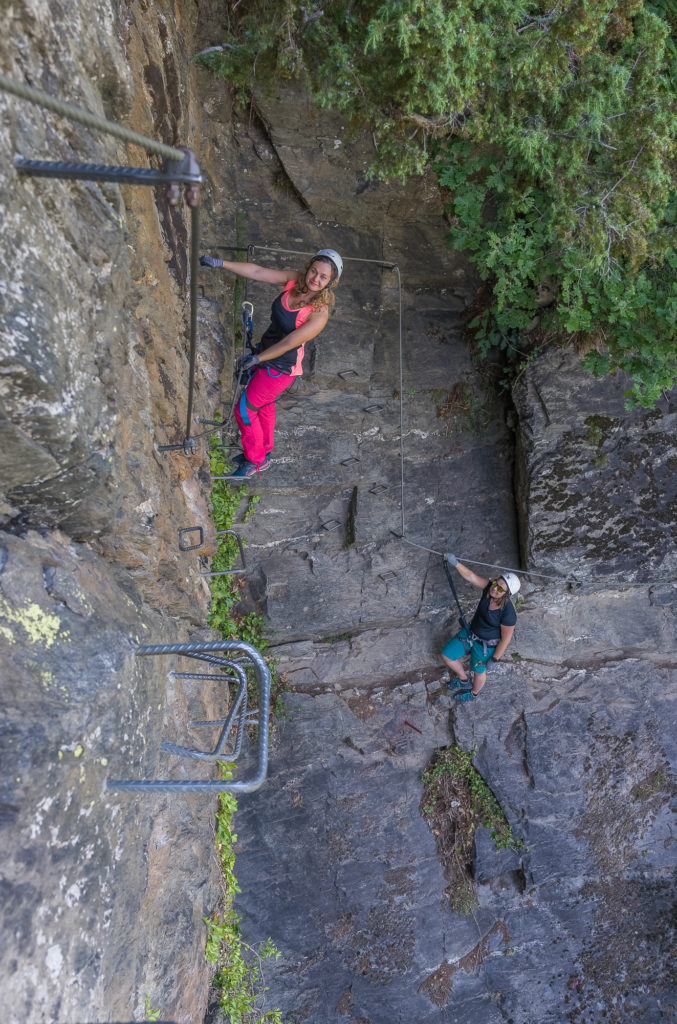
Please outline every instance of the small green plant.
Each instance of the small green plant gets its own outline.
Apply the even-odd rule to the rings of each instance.
[[[251,495],[249,498],[247,508],[243,518],[243,522],[247,522],[254,512],[261,499],[261,495],[257,494],[258,495]]]
[[[218,995],[219,1008],[228,1024],[283,1024],[280,1010],[266,1010],[263,1004],[266,987],[263,978],[263,963],[267,960],[276,959],[281,955],[269,938],[255,948],[243,941],[240,930],[240,919],[233,907],[234,898],[240,890],[234,871],[235,858],[234,847],[237,837],[233,829],[233,818],[238,806],[235,797],[229,793],[221,793],[219,799],[216,821],[215,847],[221,863],[223,879],[223,893],[221,909],[209,918],[205,918],[207,933],[205,956],[216,968],[213,985]],[[222,778],[232,778],[232,765],[221,764]]]
[[[637,799],[642,800],[646,800],[657,793],[662,792],[666,779],[665,774],[662,770],[657,769],[640,782],[633,786],[631,790],[631,795]]]
[[[472,762],[477,749],[467,752],[455,746],[438,750],[422,777],[424,788],[421,804],[421,810],[435,836],[439,854],[450,882],[449,895],[452,908],[455,912],[467,914],[473,910],[476,903],[472,873],[473,843],[477,827],[483,825],[491,830],[491,835],[498,849],[524,849],[522,841],[516,838],[495,796]]]
[[[150,1002],[150,998],[147,994],[145,1001],[144,1015],[147,1022],[151,1022],[158,1021],[160,1017],[161,1011],[160,1009],[152,1009]]]

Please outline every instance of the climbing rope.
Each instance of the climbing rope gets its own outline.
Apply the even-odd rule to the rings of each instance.
[[[256,248],[264,251],[280,253],[303,256],[314,256],[316,252],[306,251],[301,251],[286,249],[258,244],[250,246],[253,254]],[[359,262],[375,264],[391,269],[396,269],[396,264],[383,260],[353,257],[342,257],[343,262]]]
[[[90,112],[73,104],[68,103],[23,83],[17,81],[0,73],[0,89],[86,126],[116,137],[174,161],[183,161],[186,155],[184,151],[164,144],[133,131]]]

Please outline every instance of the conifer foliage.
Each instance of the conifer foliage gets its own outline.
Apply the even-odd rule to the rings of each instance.
[[[538,317],[540,336],[557,342],[574,337],[587,352],[585,363],[596,374],[622,369],[631,375],[628,405],[651,406],[677,378],[677,195],[674,172],[677,83],[677,9],[673,0],[321,0],[243,0],[230,11],[224,50],[201,59],[239,88],[266,88],[282,77],[302,76],[318,104],[342,112],[357,129],[369,128],[375,141],[373,176],[406,178],[432,165],[447,191],[451,246],[466,250],[491,289],[492,302],[473,323],[481,346],[515,350],[514,340]]]

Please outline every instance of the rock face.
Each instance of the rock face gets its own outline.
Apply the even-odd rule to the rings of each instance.
[[[1,48],[3,70],[171,144],[193,144],[204,175],[202,250],[225,256],[249,244],[261,264],[298,267],[304,254],[331,245],[346,257],[335,316],[306,354],[304,377],[280,400],[273,466],[248,488],[262,497],[255,516],[237,526],[247,543],[247,602],[265,612],[273,654],[289,683],[289,719],[277,727],[266,787],[240,803],[238,873],[246,939],[273,937],[282,952],[267,995],[291,1023],[517,1022],[669,1020],[677,1011],[676,981],[666,968],[675,935],[668,886],[672,850],[675,744],[674,394],[652,413],[624,412],[621,381],[592,381],[568,352],[548,352],[530,365],[511,397],[499,385],[501,367],[474,363],[462,338],[462,317],[479,285],[462,257],[446,250],[444,212],[432,177],[400,187],[367,183],[368,144],[349,137],[339,117],[312,109],[296,86],[285,87],[239,112],[224,85],[187,58],[220,40],[220,4],[105,0],[63,8],[38,1],[9,5]],[[158,444],[184,440],[187,397],[187,214],[151,189],[20,179],[11,167],[14,155],[143,165],[145,154],[0,94],[2,311],[0,638],[4,691],[0,833],[3,854],[1,967],[11,1024],[143,1019],[146,1003],[181,1024],[201,1020],[208,1001],[203,922],[218,901],[212,801],[114,794],[105,780],[196,775],[159,751],[163,737],[184,743],[188,719],[220,716],[223,695],[175,675],[179,663],[133,656],[136,642],[204,637],[209,593],[199,573],[212,547],[205,426],[194,423],[197,454],[161,453]],[[469,750],[529,851],[498,856],[485,832],[477,834],[475,869],[480,904],[473,919],[451,913],[432,835],[420,815],[421,773],[436,748],[456,742]],[[461,709],[435,694],[440,647],[457,623],[439,552],[452,550],[482,571],[525,564],[542,576],[525,577],[513,661],[492,668],[481,702]],[[230,375],[243,294],[224,273],[202,271],[195,413],[204,420],[231,405]],[[249,285],[257,335],[264,330],[274,289]],[[180,551],[177,530],[201,525],[207,534],[202,550]],[[461,602],[470,611],[477,592],[461,582]]]
[[[170,209],[161,189],[21,178],[12,167],[14,156],[148,166],[146,153],[0,93],[1,311],[0,482],[0,658],[3,683],[0,845],[3,853],[0,963],[6,1020],[59,1023],[143,1019],[146,1003],[180,1022],[202,1018],[211,974],[204,959],[204,915],[211,913],[219,897],[219,876],[213,853],[213,801],[114,794],[104,788],[107,778],[185,777],[186,770],[159,753],[162,737],[184,741],[187,719],[221,714],[223,697],[167,675],[177,663],[134,658],[138,640],[176,641],[204,628],[210,593],[199,574],[199,553],[179,551],[178,529],[203,525],[203,554],[214,549],[204,440],[194,457],[158,451],[155,445],[184,439],[187,401],[187,220],[184,208]],[[1,71],[170,144],[196,144],[197,105],[190,54],[197,12],[175,3],[103,3],[4,5]],[[196,414],[211,417],[219,391],[223,328],[207,303],[203,312],[195,391]]]
[[[158,452],[156,445],[184,439],[187,401],[187,359],[186,224],[183,208],[169,208],[163,189],[20,177],[12,168],[14,156],[124,165],[148,163],[144,152],[3,94],[1,191],[4,221],[0,258],[5,271],[1,363],[4,382],[1,407],[3,523],[10,527],[58,528],[79,541],[95,543],[104,557],[125,566],[149,595],[145,578],[158,573],[167,580],[166,601],[170,611],[190,619],[200,579],[177,550],[177,528],[207,521],[208,506],[200,476],[205,462]],[[195,107],[179,34],[193,32],[172,3],[158,6],[155,22],[125,6],[102,2],[93,7],[75,7],[60,19],[49,4],[10,5],[3,49],[3,71],[169,144],[193,142]],[[196,405],[201,415],[213,412],[222,353],[205,332],[197,376]],[[104,38],[97,37],[100,25],[109,26]]]
[[[677,530],[677,457],[675,451],[676,410],[674,395],[665,395],[656,408],[628,413],[624,408],[624,391],[628,385],[621,375],[597,380],[582,372],[573,352],[550,350],[529,368],[513,392],[519,418],[518,500],[528,514],[523,519],[523,549],[534,569],[552,571],[601,586],[635,583],[659,586],[675,577],[677,557],[673,541]]]
[[[237,820],[241,842],[237,860],[246,932],[261,937],[272,933],[283,955],[266,976],[270,999],[289,1021],[448,1022],[452,1023],[670,1020],[677,1007],[677,981],[668,951],[676,936],[672,885],[674,812],[670,807],[676,752],[673,731],[676,673],[638,661],[593,672],[549,670],[541,665],[494,667],[485,698],[461,709],[444,696],[431,702],[423,684],[315,697],[290,695],[272,758],[270,783],[244,803]],[[490,782],[524,851],[498,853],[486,829],[476,835],[474,869],[479,905],[468,917],[452,913],[432,834],[420,816],[421,775],[435,749],[453,742],[477,751],[476,766]]]

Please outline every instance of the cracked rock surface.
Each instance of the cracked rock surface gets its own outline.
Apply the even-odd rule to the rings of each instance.
[[[223,255],[251,243],[257,263],[296,267],[297,253],[332,245],[347,258],[333,318],[306,355],[305,374],[279,402],[274,464],[248,491],[262,496],[254,516],[237,525],[247,543],[248,606],[264,612],[273,654],[292,691],[272,741],[269,778],[260,792],[240,800],[237,865],[244,935],[253,944],[271,935],[282,955],[266,976],[269,1000],[290,1024],[653,1022],[677,1020],[674,968],[675,564],[675,393],[649,413],[623,410],[623,380],[588,378],[571,351],[546,352],[529,364],[511,396],[500,386],[501,366],[474,362],[461,330],[479,283],[463,256],[446,249],[443,203],[432,174],[403,186],[368,182],[370,138],[351,138],[340,116],[311,109],[299,86],[282,86],[240,111],[225,85],[187,58],[221,37],[222,5],[214,0],[109,0],[64,4],[7,4],[2,69],[173,144],[194,143],[204,176],[202,251]],[[223,693],[176,675],[176,661],[136,658],[136,643],[207,638],[208,589],[200,575],[213,548],[204,423],[193,458],[156,447],[183,437],[187,379],[187,215],[160,191],[17,178],[13,155],[125,164],[140,159],[122,146],[0,95],[2,314],[0,420],[0,662],[3,680],[0,829],[3,857],[0,965],[10,1024],[57,1024],[144,1019],[146,1003],[179,1024],[200,1022],[209,1002],[204,923],[219,901],[212,799],[118,794],[105,787],[110,778],[195,778],[197,768],[161,752],[161,740],[199,744],[187,722],[223,715]],[[440,649],[458,621],[438,552],[506,566],[525,565],[556,580],[525,576],[512,658],[491,670],[481,701],[459,708],[439,691]],[[476,833],[474,869],[479,905],[470,918],[452,914],[433,837],[420,814],[421,774],[436,748],[454,743],[469,751],[527,850],[497,853],[486,828]],[[227,411],[241,295],[224,273],[201,271],[195,413],[204,420]],[[251,285],[257,334],[265,328],[274,290]],[[206,533],[202,551],[180,551],[177,531],[201,525]],[[460,582],[461,603],[472,611],[477,592]]]

